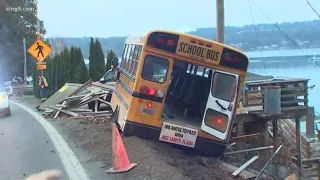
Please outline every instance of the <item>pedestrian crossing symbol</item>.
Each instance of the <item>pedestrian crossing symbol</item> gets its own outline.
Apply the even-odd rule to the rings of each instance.
[[[40,62],[44,61],[45,58],[50,54],[52,50],[51,47],[44,42],[42,40],[38,39],[27,49],[28,53],[32,56],[38,61]]]

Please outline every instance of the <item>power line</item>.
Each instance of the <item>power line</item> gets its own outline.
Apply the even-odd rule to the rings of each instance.
[[[269,21],[275,25],[275,27],[283,33],[284,33],[284,34],[296,47],[304,53],[303,49],[298,46],[294,41],[295,40],[293,40],[279,27],[278,23],[274,22],[259,6],[252,0],[251,0],[254,5],[269,19]]]
[[[301,48],[294,42],[295,41],[291,39],[278,25],[278,23],[275,23],[262,9],[252,0],[251,0],[254,5],[268,18],[270,22],[274,24],[276,28],[280,30],[297,48],[304,53],[305,53],[302,48]],[[319,66],[315,61],[313,61],[314,65],[315,65],[320,68],[320,64]],[[309,4],[307,0],[306,0],[309,5],[310,5],[310,2]],[[318,16],[318,13],[317,14]]]
[[[308,5],[318,17],[320,20],[320,15],[313,7],[308,0],[305,0]]]
[[[256,36],[258,45],[258,47],[262,46],[260,44],[258,33],[256,27],[255,21],[253,17],[252,11],[250,3],[250,1],[248,0],[248,3],[250,11],[251,18],[253,23]],[[267,74],[266,67],[264,61],[264,57],[263,59],[261,48],[259,48],[259,50],[263,66],[265,73],[265,77],[267,80]]]

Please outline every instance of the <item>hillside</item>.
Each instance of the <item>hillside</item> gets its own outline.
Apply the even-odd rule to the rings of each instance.
[[[259,24],[254,27],[254,25],[249,25],[241,27],[225,27],[225,43],[242,50],[249,51],[260,49],[276,49],[287,48],[294,49],[299,47],[302,48],[313,48],[320,47],[320,20],[314,20],[316,21],[300,22],[277,24],[282,29],[280,30],[273,24]],[[85,59],[88,58],[89,37],[82,38],[56,38],[50,39],[54,47],[58,39],[61,44],[66,44],[68,47],[73,46],[77,46],[81,48]],[[114,50],[118,56],[121,54],[125,38],[126,37],[112,37],[108,38],[98,38],[102,45],[104,52],[110,49]],[[199,28],[194,31],[186,33],[214,40],[216,36],[216,28],[212,28]],[[61,43],[62,40],[65,43]]]

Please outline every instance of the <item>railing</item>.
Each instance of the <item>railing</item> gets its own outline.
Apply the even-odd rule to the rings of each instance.
[[[308,85],[307,87],[308,80],[306,79],[300,79],[296,80],[282,80],[263,82],[255,82],[245,83],[245,87],[246,86],[248,90],[247,91],[243,91],[242,98],[242,103],[244,107],[257,106],[263,106],[263,99],[264,91],[265,87],[270,86],[280,86],[281,88],[281,107],[284,108],[288,107],[307,106],[308,101],[307,97],[308,95],[308,91],[307,93]]]

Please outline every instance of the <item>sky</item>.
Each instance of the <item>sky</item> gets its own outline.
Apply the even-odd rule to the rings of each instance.
[[[40,19],[44,21],[45,27],[47,31],[46,37],[108,37],[134,35],[141,35],[150,30],[155,29],[165,29],[183,32],[193,30],[204,27],[216,27],[216,0],[113,0],[56,0],[52,1],[44,0],[38,0],[38,15]],[[255,4],[257,4],[268,17],[274,22],[280,23],[283,22],[306,21],[318,19],[317,17],[304,0],[225,0],[225,26],[240,26],[253,24],[249,6],[250,5],[255,24],[264,23],[271,23],[269,19],[263,14]],[[319,13],[320,11],[320,0],[308,0]]]

